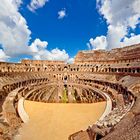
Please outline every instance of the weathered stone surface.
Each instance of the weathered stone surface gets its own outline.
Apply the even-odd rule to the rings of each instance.
[[[62,103],[92,103],[99,102],[107,100],[105,96],[100,93],[105,92],[110,98],[112,102],[112,111],[95,125],[85,131],[81,131],[72,135],[73,140],[91,140],[95,138],[95,140],[98,135],[102,136],[103,140],[140,140],[140,44],[135,45],[122,48],[114,49],[110,51],[99,50],[91,51],[82,51],[77,54],[74,64],[66,64],[62,61],[30,60],[24,60],[20,63],[14,63],[0,62],[0,106],[1,104],[0,113],[0,135],[1,139],[11,139],[17,134],[17,130],[21,125],[22,121],[18,113],[17,108],[18,100],[22,97],[29,100],[37,101],[41,102]],[[98,88],[98,92],[94,90]]]
[[[88,133],[85,131],[81,131],[79,132],[74,134],[69,137],[69,140],[90,140]]]

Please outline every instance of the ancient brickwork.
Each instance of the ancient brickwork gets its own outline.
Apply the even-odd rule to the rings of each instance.
[[[119,140],[136,140],[140,139],[140,108],[140,44],[135,45],[122,48],[114,49],[110,51],[103,51],[99,50],[91,51],[82,51],[78,53],[73,64],[67,64],[62,61],[31,60],[24,60],[20,63],[12,63],[0,62],[0,98],[1,108],[0,116],[1,120],[0,125],[0,139],[13,139],[16,134],[18,134],[18,130],[23,122],[18,113],[18,101],[22,98],[29,100],[41,102],[62,103],[92,103],[104,101],[111,101],[110,110],[108,109],[105,116],[100,118],[97,122],[89,127],[87,125],[87,130],[83,130],[78,132],[73,132],[74,134],[70,135],[69,140],[96,140],[100,139],[107,140]]]

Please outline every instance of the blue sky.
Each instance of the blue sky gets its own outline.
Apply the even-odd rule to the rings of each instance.
[[[140,0],[101,0],[5,0],[0,7],[0,61],[9,61],[18,62],[22,59],[32,59],[59,60],[63,60],[67,62],[72,62],[75,56],[79,50],[93,50],[104,49],[109,50],[115,48],[127,46],[140,43]]]
[[[54,48],[65,49],[67,53],[68,52],[71,57],[75,56],[79,50],[87,50],[88,48],[86,44],[89,40],[91,37],[95,37],[100,35],[102,34],[106,34],[107,27],[106,29],[106,24],[99,14],[96,8],[96,1],[94,0],[62,0],[61,2],[57,0],[53,0],[53,1],[48,2],[44,7],[37,10],[36,9],[36,13],[31,13],[26,6],[29,1],[25,1],[23,6],[21,7],[20,11],[22,14],[26,19],[29,27],[32,32],[31,38],[32,36],[31,43],[35,38],[39,38],[38,37],[42,40],[47,40],[49,44],[48,49],[50,50]],[[64,8],[66,9],[66,17],[63,18],[65,19],[58,19],[58,11],[59,11]]]

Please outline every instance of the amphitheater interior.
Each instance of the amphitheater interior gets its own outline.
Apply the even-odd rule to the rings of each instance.
[[[71,140],[140,140],[140,44],[136,44],[136,45],[119,48],[108,51],[103,50],[85,51],[80,51],[76,56],[73,64],[66,64],[65,62],[61,61],[33,60],[22,60],[21,63],[16,63],[0,62],[0,135],[0,140],[12,140],[19,133],[19,129],[28,119],[25,113],[19,109],[20,104],[27,100],[48,103],[93,103],[106,101],[107,105],[104,114],[95,124],[88,125],[86,130],[79,130],[78,132],[74,132],[66,139]]]

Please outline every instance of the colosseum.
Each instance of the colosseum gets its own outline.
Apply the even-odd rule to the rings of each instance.
[[[22,60],[21,63],[14,63],[0,62],[0,101],[1,105],[0,120],[0,140],[11,140],[15,139],[20,140],[64,140],[121,140],[140,140],[140,64],[140,44],[135,45],[113,49],[109,51],[101,50],[79,51],[76,56],[73,64],[68,64],[62,61],[32,60]]]

